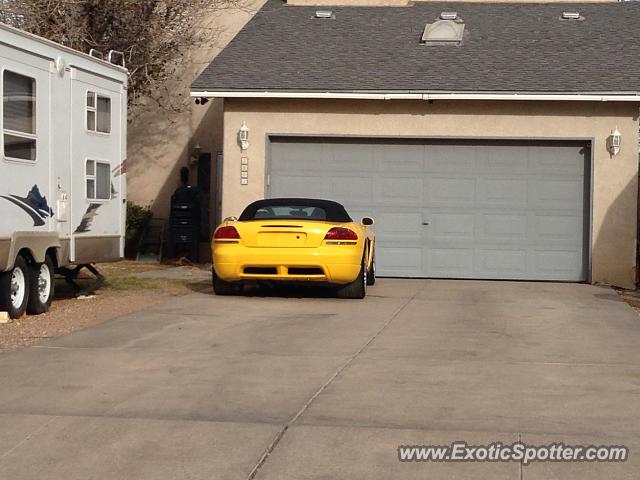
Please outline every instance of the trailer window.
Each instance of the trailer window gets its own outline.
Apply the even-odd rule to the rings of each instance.
[[[11,159],[36,161],[36,79],[5,70],[3,74],[3,126],[4,156]]]
[[[111,187],[110,164],[93,160],[87,160],[86,165],[86,197],[90,200],[109,200],[111,197]]]
[[[109,97],[98,94],[96,92],[88,91],[87,94],[87,103],[86,107],[87,113],[87,129],[92,132],[95,132],[109,134],[111,130],[111,100]]]

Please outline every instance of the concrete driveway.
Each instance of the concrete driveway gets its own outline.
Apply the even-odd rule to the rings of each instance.
[[[640,463],[640,318],[609,289],[587,285],[465,281],[381,280],[365,301],[341,301],[329,298],[222,298],[197,292],[139,314],[121,318],[39,346],[0,356],[0,477],[4,479],[325,479],[555,479],[637,479]],[[398,444],[447,444],[461,439],[473,444],[497,442],[512,443],[520,439],[525,443],[624,444],[630,448],[630,461],[616,464],[536,464],[523,467],[516,463],[400,463],[397,459]]]

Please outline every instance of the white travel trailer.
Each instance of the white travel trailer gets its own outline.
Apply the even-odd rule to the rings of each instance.
[[[126,209],[126,179],[124,163],[126,157],[127,71],[123,67],[76,51],[0,23],[0,91],[3,99],[0,112],[0,274],[0,309],[15,319],[26,312],[35,314],[46,312],[53,296],[53,272],[69,273],[66,267],[87,265],[100,261],[116,260],[123,257]]]

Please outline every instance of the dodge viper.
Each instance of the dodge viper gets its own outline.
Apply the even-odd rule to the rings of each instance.
[[[241,293],[244,282],[273,283],[298,283],[328,285],[335,287],[338,298],[365,298],[367,286],[375,283],[375,237],[371,227],[374,220],[365,216],[359,223],[353,221],[341,204],[326,200],[294,198],[276,198],[257,201],[247,206],[239,218],[229,217],[215,230],[212,241],[213,273],[213,288],[217,295],[232,295]]]

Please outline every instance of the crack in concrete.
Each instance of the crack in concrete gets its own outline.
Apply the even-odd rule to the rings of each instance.
[[[58,416],[54,416],[44,422],[30,433],[23,439],[11,448],[5,452],[0,456],[0,462],[3,460],[13,452],[19,448],[28,441],[35,435],[52,423]]]
[[[248,475],[247,480],[253,480],[280,442],[289,428],[302,416],[315,400],[372,342],[393,322],[417,296],[421,291],[417,291],[402,304],[399,308],[395,310],[391,316],[375,334],[371,337],[352,355],[333,374],[309,399],[298,411],[278,432],[259,460]]]

